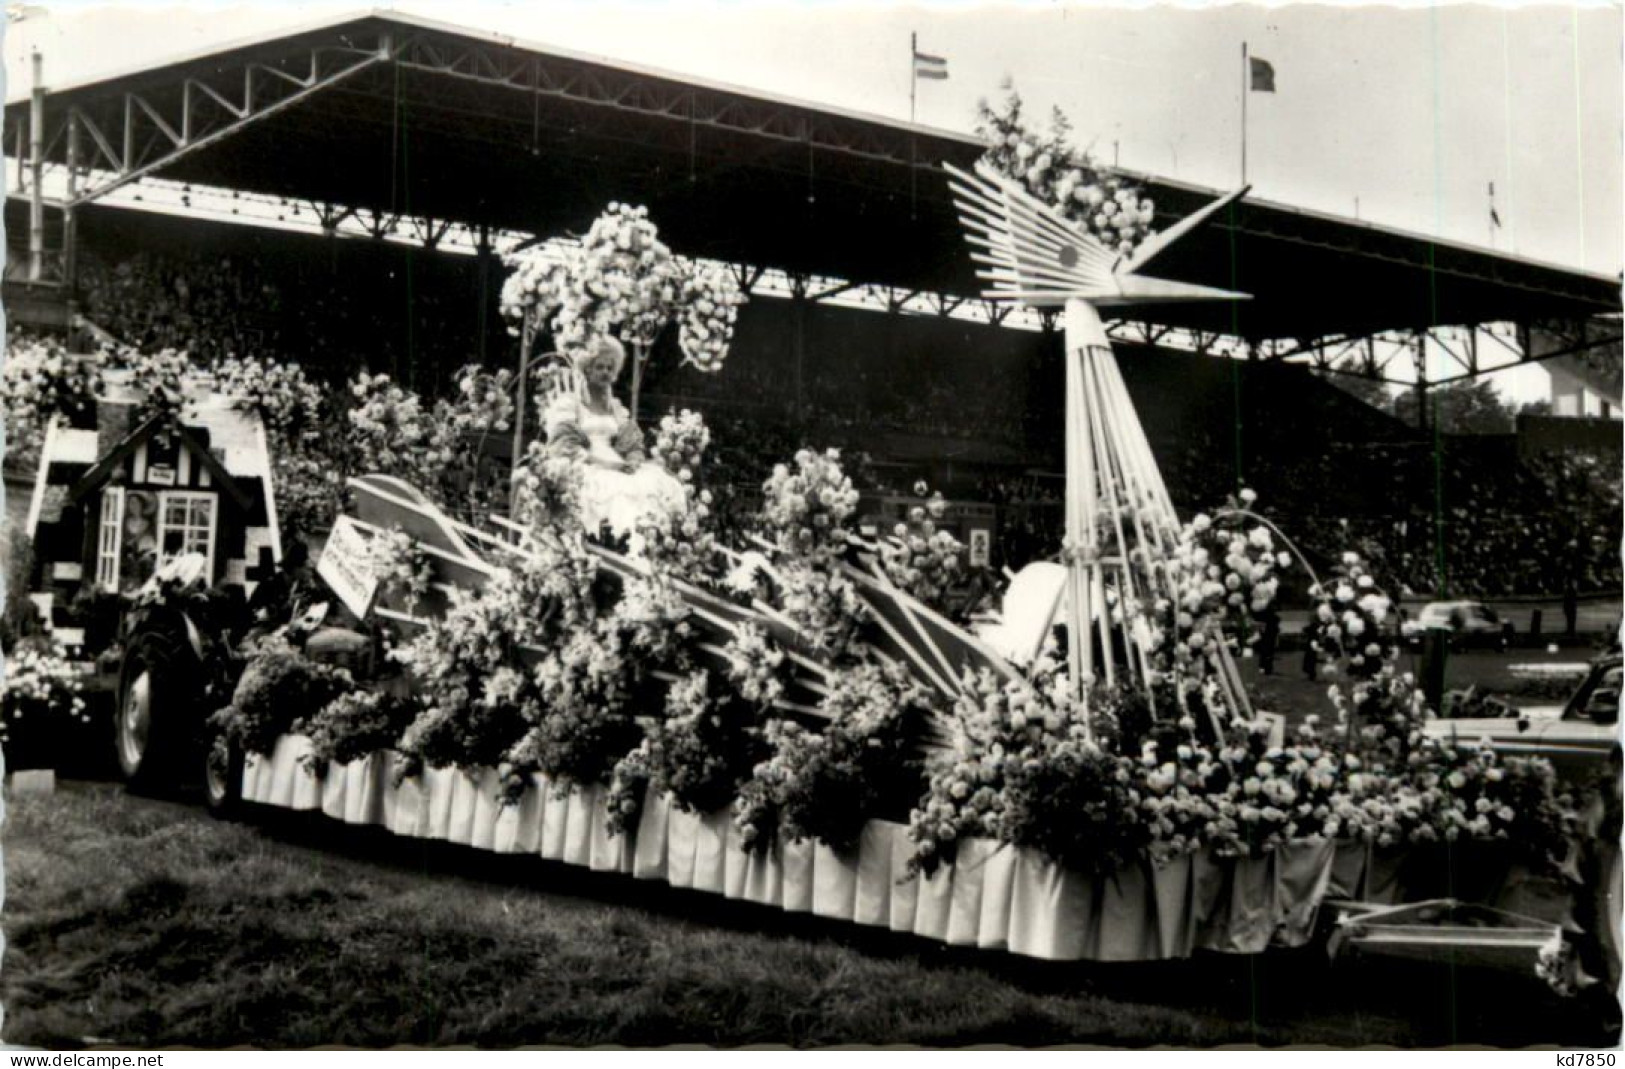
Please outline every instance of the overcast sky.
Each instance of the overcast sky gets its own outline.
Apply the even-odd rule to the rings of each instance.
[[[399,9],[593,54],[894,118],[909,117],[909,34],[918,32],[920,50],[947,57],[950,78],[919,85],[918,121],[951,130],[971,131],[978,98],[997,94],[1001,79],[1011,77],[1036,115],[1059,106],[1102,161],[1217,187],[1240,182],[1241,43],[1274,67],[1277,92],[1248,95],[1248,175],[1259,197],[1345,215],[1372,221],[1605,274],[1619,273],[1622,260],[1622,19],[1620,6],[1259,7],[1003,4],[867,5],[823,3],[511,3],[465,0],[455,4],[402,2]],[[126,70],[263,32],[357,10],[356,4],[94,4],[49,3],[8,28],[5,49],[8,99],[27,91],[27,52],[37,46],[45,57],[47,85]],[[1489,186],[1493,181],[1502,229],[1491,230]]]
[[[918,120],[957,131],[972,128],[977,98],[993,94],[1007,75],[1040,115],[1058,105],[1104,161],[1220,187],[1239,182],[1242,41],[1275,69],[1277,92],[1248,98],[1249,176],[1260,197],[1344,214],[1366,219],[1604,273],[1618,273],[1622,260],[1621,17],[1620,7],[1238,7],[1148,8],[1031,4],[860,7],[827,3],[712,3],[526,4],[465,0],[459,3],[400,3],[406,10],[541,42],[902,119],[909,109],[909,34],[918,31],[921,49],[948,58],[949,80],[920,84]],[[48,84],[122,70],[273,29],[357,9],[355,4],[52,4],[9,29],[5,50],[9,98],[27,89],[27,51],[37,45],[45,56]],[[1493,181],[1503,229],[1490,229],[1488,185]]]

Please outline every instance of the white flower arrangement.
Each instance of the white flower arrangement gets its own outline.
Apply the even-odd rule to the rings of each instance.
[[[216,362],[209,370],[208,378],[215,391],[233,399],[240,408],[258,415],[270,435],[291,442],[308,435],[319,435],[322,400],[320,391],[299,366],[250,356],[246,357],[229,357]]]
[[[155,416],[172,421],[180,418],[187,400],[186,391],[187,380],[194,374],[188,353],[168,347],[156,352],[140,352],[127,348],[114,354],[114,362],[129,368],[134,388],[140,393],[139,418],[144,420]]]
[[[1025,125],[1020,96],[1007,86],[1007,96],[1000,111],[982,103],[977,127],[987,146],[983,160],[1003,174],[1022,184],[1032,195],[1090,233],[1110,250],[1127,257],[1153,233],[1155,205],[1143,196],[1137,186],[1097,165],[1085,151],[1074,150],[1068,142],[1069,125],[1059,111],[1053,112],[1049,137],[1041,137]]]
[[[771,640],[764,630],[754,624],[746,623],[738,627],[735,635],[724,648],[729,664],[728,679],[742,698],[761,707],[769,706],[783,697],[785,687],[780,674],[784,663],[784,653]]]
[[[859,494],[841,468],[839,451],[831,449],[822,453],[803,448],[796,455],[794,469],[782,464],[776,466],[763,488],[762,521],[780,550],[789,557],[817,565],[827,565],[845,553],[848,543],[844,525],[858,506]]]
[[[4,672],[0,682],[0,741],[10,741],[12,733],[22,729],[21,721],[29,714],[44,728],[49,718],[58,717],[88,722],[81,677],[77,669],[59,653],[42,651],[26,646],[20,646],[5,657]]]
[[[43,436],[47,424],[54,418],[88,414],[103,386],[95,361],[71,357],[61,345],[51,340],[20,338],[8,346],[3,376],[0,380],[0,409],[5,413],[8,448],[15,450],[20,442]]]
[[[745,302],[737,282],[727,267],[677,257],[661,240],[646,208],[612,202],[575,247],[555,251],[536,246],[505,258],[510,273],[502,289],[501,308],[515,334],[526,324],[538,329],[544,323],[550,328],[556,349],[574,359],[589,350],[597,338],[613,335],[633,347],[633,359],[640,363],[668,323],[676,318],[684,363],[709,373],[720,370],[731,343],[738,306]]]
[[[946,502],[938,492],[926,498],[927,487],[922,483],[916,486],[916,496],[926,499],[924,503],[910,507],[907,521],[896,524],[893,530],[879,541],[881,564],[886,575],[898,588],[934,609],[944,609],[943,598],[958,577],[964,553],[963,544],[949,532],[938,529],[936,525],[946,513]]]

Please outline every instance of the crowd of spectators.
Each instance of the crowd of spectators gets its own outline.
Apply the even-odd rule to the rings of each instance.
[[[87,250],[79,259],[80,312],[96,326],[120,341],[143,349],[182,348],[201,361],[252,354],[299,362],[318,379],[335,384],[360,371],[387,372],[430,391],[445,388],[453,371],[478,353],[477,306],[466,296],[469,280],[453,265],[426,258],[420,263],[399,259],[379,271],[355,270],[346,262],[335,263],[316,258],[130,252],[111,257]]]
[[[1220,505],[1243,484],[1260,493],[1260,507],[1321,567],[1351,548],[1362,553],[1396,590],[1492,596],[1619,588],[1620,456],[1566,452],[1519,456],[1509,442],[1449,436],[1439,451],[1384,416],[1380,425],[1356,402],[1284,367],[1236,369],[1176,353],[1147,360],[1130,351],[1122,363],[1174,502],[1184,516]],[[856,483],[865,490],[907,492],[915,478],[885,452],[888,434],[980,441],[1016,450],[1025,464],[983,465],[929,482],[950,496],[997,506],[996,564],[1013,567],[1057,553],[1062,537],[1061,494],[1060,466],[1060,410],[1041,383],[1059,372],[1052,359],[1025,367],[957,354],[886,361],[824,350],[791,361],[762,331],[743,336],[720,375],[681,368],[676,352],[657,353],[645,391],[644,418],[670,408],[697,407],[712,425],[714,470],[708,474],[725,521],[736,525],[756,507],[761,480],[802,446],[841,448]],[[345,252],[380,268],[369,272],[329,256],[134,250],[81,256],[81,309],[100,329],[137,346],[186,348],[200,359],[251,353],[303,363],[318,380],[335,386],[359,370],[385,371],[430,393],[479,353],[482,325],[491,361],[512,350],[494,313],[479,315],[472,258],[412,257],[402,249],[376,246]]]

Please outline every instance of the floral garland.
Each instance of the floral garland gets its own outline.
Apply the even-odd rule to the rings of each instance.
[[[575,360],[598,339],[612,334],[635,348],[640,362],[668,323],[676,317],[684,363],[710,373],[721,369],[732,339],[738,306],[745,300],[729,269],[676,256],[662,240],[646,208],[613,202],[593,223],[579,244],[562,252],[535,246],[504,258],[510,273],[503,287],[499,305],[513,333],[548,322],[556,349]]]
[[[0,736],[0,742],[10,742],[14,731],[22,731],[22,719],[32,712],[36,723],[48,726],[50,719],[61,718],[89,722],[81,678],[76,668],[58,653],[22,646],[5,656],[4,672],[0,679]]]

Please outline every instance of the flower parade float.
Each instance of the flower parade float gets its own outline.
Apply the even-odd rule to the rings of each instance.
[[[1430,712],[1399,662],[1392,604],[1355,556],[1314,587],[1317,642],[1339,669],[1326,715],[1286,725],[1252,710],[1233,660],[1254,614],[1270,608],[1291,560],[1244,493],[1218,513],[1177,520],[1093,306],[1234,296],[1146,278],[1139,269],[1232,197],[1152,237],[1149,205],[1124,195],[1111,211],[1074,183],[1065,202],[1096,210],[1081,227],[1004,173],[952,174],[960,209],[996,299],[1064,305],[1068,321],[1068,530],[1061,561],[1006,603],[1002,632],[978,634],[944,609],[962,547],[936,525],[943,503],[926,495],[896,529],[865,538],[851,529],[857,496],[835,453],[805,449],[772,472],[755,530],[737,546],[718,539],[704,482],[709,434],[697,413],[668,413],[625,463],[659,465],[684,488],[675,508],[650,511],[622,538],[580,522],[581,463],[533,439],[515,464],[512,514],[466,524],[404,478],[360,475],[320,561],[334,603],[305,624],[263,637],[230,702],[212,717],[215,754],[240,799],[498,852],[519,853],[942,941],[1056,960],[1143,961],[1309,944],[1332,901],[1350,902],[1338,941],[1513,950],[1559,984],[1574,975],[1559,924],[1506,912],[1509,871],[1558,872],[1571,856],[1576,816],[1547,764],[1425,731]],[[632,266],[654,263],[640,211],[615,210],[635,222],[614,237],[604,280],[574,265],[516,264],[513,308],[528,324],[545,307],[559,349],[578,365],[606,336],[642,330]],[[376,655],[341,665],[316,653],[336,632],[364,637]],[[732,319],[708,319],[705,367],[719,365]],[[582,387],[563,363],[542,392]]]

